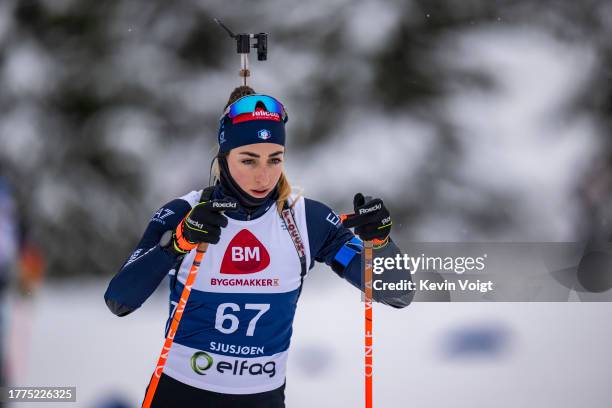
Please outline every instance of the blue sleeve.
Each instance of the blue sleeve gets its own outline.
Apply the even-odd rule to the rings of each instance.
[[[338,275],[363,292],[364,288],[362,274],[362,259],[361,254],[364,243],[347,228],[343,226],[338,216],[327,206],[317,201],[305,199],[305,207],[311,257],[318,262],[323,262],[330,266]],[[393,293],[374,292],[373,296],[374,300],[396,308],[402,308],[410,304],[414,295],[413,291],[406,290]],[[374,257],[394,257],[402,252],[391,239],[386,246],[374,251]],[[398,282],[402,280],[411,280],[411,275],[409,271],[401,271],[387,271],[381,279],[390,282]]]
[[[180,259],[161,249],[158,244],[164,232],[168,230],[174,230],[191,208],[190,204],[186,201],[181,199],[175,199],[162,207],[153,215],[140,241],[135,250],[110,282],[104,296],[106,304],[113,313],[119,316],[125,316],[141,306],[148,297],[152,294],[169,271]]]
[[[341,263],[336,258],[339,252],[344,248],[346,243],[356,239],[353,233],[342,225],[338,216],[326,205],[317,201],[309,199],[305,199],[305,207],[308,236],[311,257],[313,261],[310,266],[311,269],[314,264],[314,260],[324,263],[331,267],[337,273],[341,276],[345,266],[349,263],[355,254],[346,253]]]

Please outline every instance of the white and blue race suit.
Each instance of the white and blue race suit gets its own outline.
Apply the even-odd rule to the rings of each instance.
[[[300,257],[274,201],[270,201],[249,214],[244,210],[226,213],[228,224],[222,231],[220,241],[208,248],[199,270],[164,369],[165,374],[181,382],[204,390],[229,394],[253,394],[275,389],[283,385],[294,317],[303,281]],[[174,229],[201,197],[201,191],[194,191],[163,206],[153,216],[136,250],[111,281],[105,295],[107,306],[117,315],[124,316],[141,306],[166,275],[170,275],[170,309],[166,331],[195,256],[195,249],[180,259],[159,247],[158,242],[165,231]],[[330,265],[336,273],[362,290],[361,241],[342,225],[338,217],[330,208],[319,202],[301,197],[291,196],[294,218],[306,250],[306,264],[310,270],[316,260]],[[377,300],[400,309],[409,304],[413,294],[407,291]],[[395,256],[399,250],[392,242],[381,250],[385,256]],[[216,188],[212,198],[222,198],[221,188]],[[410,279],[410,273],[403,271],[405,279]]]

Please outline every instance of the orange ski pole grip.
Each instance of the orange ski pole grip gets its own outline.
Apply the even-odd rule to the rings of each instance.
[[[386,243],[386,240],[383,240],[375,239],[369,242],[372,242],[374,246],[378,246],[383,245]],[[355,214],[340,214],[340,218],[341,222],[343,222],[349,217]]]

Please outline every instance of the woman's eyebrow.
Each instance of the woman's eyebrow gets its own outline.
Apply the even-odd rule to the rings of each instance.
[[[261,156],[257,154],[252,152],[241,152],[238,154],[245,155],[255,158],[259,158]]]
[[[260,155],[255,153],[246,151],[247,152],[241,152],[238,154],[244,155],[255,158],[260,158]],[[274,157],[280,155],[284,153],[284,151],[278,151],[273,153],[272,153],[267,157]]]

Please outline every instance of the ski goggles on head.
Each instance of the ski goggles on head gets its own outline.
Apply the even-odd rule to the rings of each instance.
[[[241,115],[256,113],[258,107],[263,107],[267,113],[272,114],[271,120],[280,120],[279,119],[286,123],[288,119],[287,113],[283,105],[276,99],[267,95],[253,94],[242,97],[227,107],[222,117],[228,117],[234,120]]]

